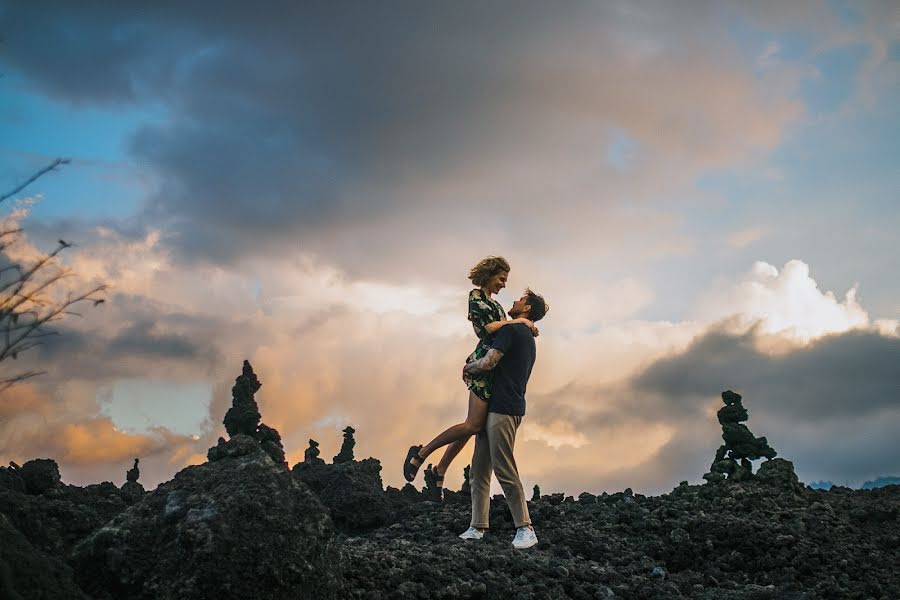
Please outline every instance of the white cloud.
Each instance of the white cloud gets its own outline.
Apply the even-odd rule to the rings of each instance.
[[[708,322],[730,318],[733,327],[746,330],[749,326],[756,326],[759,334],[781,337],[796,342],[805,343],[822,336],[870,326],[869,316],[857,300],[857,285],[852,286],[845,294],[843,300],[838,300],[832,291],[821,291],[817,283],[810,275],[809,265],[800,260],[789,260],[780,271],[773,265],[760,261],[756,262],[749,273],[739,281],[716,286],[699,305],[698,316]]]

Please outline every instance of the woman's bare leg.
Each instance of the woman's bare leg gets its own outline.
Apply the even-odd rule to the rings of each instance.
[[[441,433],[419,451],[419,466],[424,463],[428,456],[440,447],[459,441],[463,442],[448,461],[447,465],[463,447],[470,437],[482,429],[486,420],[488,403],[470,391],[468,412],[466,421],[452,426]]]
[[[472,435],[448,444],[439,464],[435,468],[438,474],[442,476],[447,472],[451,463],[467,444]]]

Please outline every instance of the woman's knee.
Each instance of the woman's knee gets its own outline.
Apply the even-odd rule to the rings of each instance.
[[[479,433],[484,427],[484,420],[472,419],[474,420],[466,420],[464,423],[465,430],[468,435],[475,435]]]

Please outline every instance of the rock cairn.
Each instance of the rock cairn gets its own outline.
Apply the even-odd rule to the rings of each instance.
[[[216,447],[209,448],[208,459],[212,462],[230,456],[240,455],[252,450],[252,442],[244,437],[251,438],[277,463],[286,465],[284,451],[280,435],[277,430],[260,422],[261,417],[254,395],[262,386],[248,361],[244,359],[242,372],[232,389],[233,401],[232,407],[226,412],[223,422],[230,439],[227,443],[221,436]]]
[[[139,466],[139,458],[135,458],[134,463],[132,468],[126,472],[126,478],[127,482],[132,482],[136,483],[138,480],[140,475]]]
[[[309,448],[306,449],[304,453],[304,463],[309,464],[325,464],[325,461],[319,457],[320,453],[318,442],[310,438],[309,443]]]
[[[315,440],[309,439],[309,446],[304,453],[304,459],[293,466],[292,475],[311,489],[328,508],[332,519],[338,530],[344,533],[355,534],[389,523],[393,513],[385,495],[380,473],[382,468],[380,462],[372,457],[357,461],[353,455],[355,428],[348,426],[343,430],[344,438],[342,448],[330,465],[320,458],[319,444]],[[413,488],[412,493],[416,496],[421,495]]]
[[[541,497],[541,493],[540,489],[538,485],[534,485],[533,490],[533,495],[531,501],[535,502],[539,501]]]
[[[426,486],[423,490],[423,495],[429,500],[440,502],[442,499],[442,488],[436,486],[436,482],[439,477],[439,474],[432,464],[429,463],[423,474]]]
[[[708,473],[704,474],[703,478],[712,483],[725,480],[734,481],[741,481],[753,478],[751,460],[763,458],[772,459],[778,454],[768,443],[766,437],[756,437],[743,422],[748,420],[748,412],[742,404],[742,396],[728,389],[720,395],[725,405],[718,411],[717,418],[723,429],[722,437],[725,443],[719,447]]]
[[[342,445],[340,451],[333,459],[333,463],[338,464],[353,461],[354,459],[353,449],[355,445],[355,441],[354,437],[355,429],[349,425],[343,431],[344,436]]]
[[[461,493],[471,495],[470,475],[470,471],[471,465],[467,465],[463,470],[464,480],[460,491]]]
[[[135,457],[133,467],[126,472],[126,482],[121,489],[124,494],[130,497],[139,497],[146,491],[138,481],[140,475],[139,466],[139,459]]]

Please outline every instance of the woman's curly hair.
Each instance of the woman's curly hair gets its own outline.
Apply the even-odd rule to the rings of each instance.
[[[491,278],[500,273],[510,271],[510,266],[507,260],[502,257],[496,256],[488,256],[480,261],[477,265],[470,269],[469,278],[473,285],[480,287],[486,285]]]

